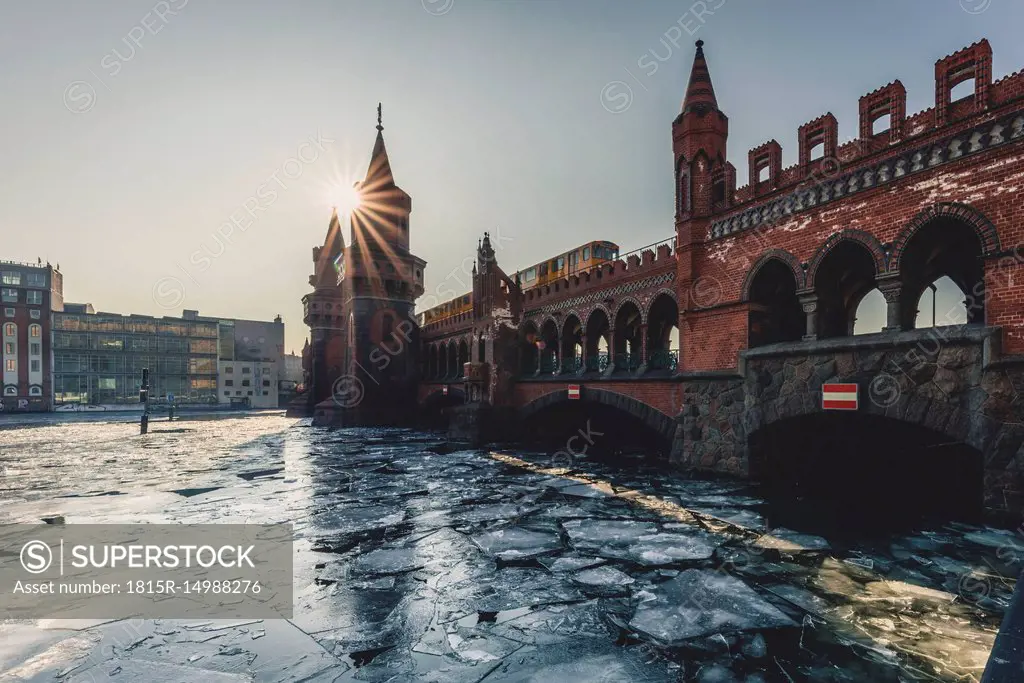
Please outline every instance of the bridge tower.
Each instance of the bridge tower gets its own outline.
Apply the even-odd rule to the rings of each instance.
[[[366,177],[355,185],[359,195],[359,206],[350,215],[350,237],[347,250],[340,239],[340,251],[333,251],[331,261],[336,272],[337,296],[330,302],[340,314],[336,329],[342,332],[340,363],[342,371],[333,375],[327,397],[316,405],[314,423],[344,426],[404,424],[412,419],[415,406],[418,348],[418,330],[414,315],[415,300],[423,293],[425,261],[410,252],[409,229],[411,197],[396,185],[384,140],[380,106],[378,106],[377,134]],[[314,370],[314,383],[318,398],[324,393]],[[318,365],[317,347],[314,343],[313,367]]]
[[[710,216],[726,208],[735,190],[735,168],[727,159],[728,118],[719,108],[703,48],[704,42],[698,39],[693,65],[681,111],[672,124],[676,195],[675,220],[677,239],[677,284],[679,293],[680,331],[684,336],[688,328],[688,311],[712,306],[716,303],[713,283],[703,283],[696,276],[699,266],[695,259],[708,235]],[[680,367],[687,366],[686,349],[688,345],[684,342],[681,349]],[[692,327],[694,315],[689,315],[689,326]]]

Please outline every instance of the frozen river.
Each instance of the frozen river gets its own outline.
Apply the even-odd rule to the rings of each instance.
[[[742,483],[673,478],[640,457],[624,457],[610,464],[516,450],[451,450],[438,435],[402,430],[324,430],[278,413],[154,422],[144,437],[132,418],[42,419],[30,424],[0,424],[0,523],[263,523],[292,522],[295,531],[294,618],[290,620],[0,621],[0,681],[173,683],[255,681],[432,681],[457,683],[531,681],[700,681],[706,683],[781,681],[978,681],[1024,557],[1024,536],[1012,530],[958,523],[934,524],[887,535],[831,534],[813,526],[774,527],[770,505]]]

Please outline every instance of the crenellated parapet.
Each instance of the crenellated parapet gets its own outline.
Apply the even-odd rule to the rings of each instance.
[[[1024,72],[1019,71],[993,82],[991,70],[992,51],[988,42],[983,40],[935,62],[935,106],[907,117],[905,87],[898,79],[859,98],[859,136],[853,140],[838,145],[838,122],[830,112],[799,127],[799,163],[783,169],[775,159],[781,159],[781,147],[773,140],[748,152],[749,184],[735,190],[732,200],[716,204],[707,238],[721,238],[869,190],[1016,140],[1024,133]],[[951,102],[952,88],[971,79],[975,84],[974,94]],[[875,132],[877,120],[888,118],[889,128]],[[764,168],[769,168],[767,180],[761,175]]]

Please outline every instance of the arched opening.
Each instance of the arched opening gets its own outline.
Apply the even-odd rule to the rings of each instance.
[[[751,475],[761,481],[770,504],[766,516],[771,525],[832,534],[867,530],[890,531],[897,525],[911,526],[923,520],[978,519],[983,509],[983,459],[977,450],[940,433],[915,424],[871,414],[829,412],[786,418],[761,428],[749,438]]]
[[[433,379],[436,375],[436,354],[435,345],[431,344],[426,344],[424,351],[424,360],[423,377],[426,379]]]
[[[439,368],[438,379],[443,379],[447,377],[449,367],[448,362],[449,355],[448,352],[448,343],[442,343],[439,347]]]
[[[918,301],[916,308],[917,313],[914,325],[914,329],[966,324],[968,320],[966,295],[952,279],[947,276],[942,276],[927,286]]]
[[[678,305],[672,297],[665,293],[661,293],[654,298],[648,313],[648,357],[647,366],[649,370],[668,370],[673,371],[678,367],[679,345],[679,333],[678,326],[679,316]]]
[[[457,377],[464,377],[465,373],[465,368],[464,364],[469,362],[469,346],[466,340],[463,339],[459,341],[458,350],[458,354]]]
[[[486,353],[486,343],[485,338],[483,333],[480,333],[478,337],[477,344],[477,362],[482,363],[487,362]]]
[[[558,330],[556,324],[552,319],[548,319],[542,324],[540,332],[540,338],[538,347],[540,355],[540,372],[543,374],[551,374],[557,372],[558,368]]]
[[[824,140],[820,140],[811,146],[808,152],[808,159],[813,162],[824,158],[825,154],[824,155],[825,149]]]
[[[586,371],[602,372],[606,369],[610,361],[610,350],[609,346],[610,324],[608,317],[604,310],[599,308],[594,310],[587,319],[586,328],[586,341],[587,345],[586,358]]]
[[[532,321],[528,321],[520,329],[519,339],[520,355],[519,353],[520,362],[519,371],[520,375],[532,375],[536,374],[538,370],[539,356],[538,344],[540,340],[536,325]]]
[[[459,372],[458,357],[458,345],[453,339],[447,346],[447,351],[448,355],[447,362],[446,378],[453,379],[457,377]]]
[[[579,371],[582,367],[583,350],[582,345],[583,328],[579,319],[574,315],[570,314],[563,323],[561,339],[561,371],[567,373],[574,373]]]
[[[857,305],[854,315],[853,335],[871,334],[881,332],[887,323],[887,304],[881,291],[876,288],[866,293]]]
[[[543,447],[555,455],[559,465],[571,465],[570,461],[579,458],[614,459],[624,452],[647,454],[654,458],[667,459],[670,454],[672,426],[671,418],[659,414],[654,418],[643,419],[642,414],[651,415],[652,410],[637,401],[627,401],[625,407],[612,403],[609,392],[585,388],[582,400],[565,400],[563,394],[538,409],[528,405],[524,410],[523,433],[536,445]]]
[[[419,407],[417,418],[418,425],[421,429],[442,431],[447,429],[450,418],[449,412],[451,408],[465,403],[465,396],[462,391],[451,386],[446,394],[442,391],[436,391],[428,396]]]
[[[958,83],[950,89],[950,102],[955,103],[963,99],[972,98],[975,94],[975,79],[972,77]]]
[[[889,131],[891,127],[891,113],[886,113],[875,118],[872,123],[872,136],[877,135]]]
[[[985,288],[982,243],[973,228],[959,220],[939,217],[920,228],[909,238],[900,256],[899,267],[902,279],[901,304],[901,322],[904,329],[913,329],[918,321],[931,323],[931,299],[935,299],[935,326],[965,323],[972,324],[985,324]],[[941,292],[929,290],[934,283],[939,291],[940,280],[942,285]],[[927,304],[927,311],[921,315],[922,303]]]
[[[615,345],[613,362],[616,370],[634,371],[642,364],[641,312],[633,302],[626,302],[620,306],[616,316],[614,339]]]
[[[817,334],[821,338],[848,336],[854,334],[854,325],[859,306],[870,290],[877,289],[875,261],[870,251],[863,244],[850,240],[842,240],[831,249],[820,262],[814,277],[814,288],[817,295]],[[885,318],[883,310],[881,320],[883,326]]]
[[[805,316],[796,294],[797,284],[792,269],[784,262],[775,258],[771,258],[760,266],[755,274],[750,287],[749,294],[748,346],[752,348],[758,346],[787,341],[800,341],[806,330]]]

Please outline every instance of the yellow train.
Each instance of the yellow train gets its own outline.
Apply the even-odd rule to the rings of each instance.
[[[619,248],[617,244],[607,241],[592,241],[566,252],[560,254],[514,274],[513,279],[518,276],[523,291],[581,272],[605,262],[617,259],[619,255]],[[472,294],[470,293],[426,310],[423,314],[422,325],[430,324],[472,310]]]
[[[472,294],[470,293],[446,302],[426,310],[423,314],[422,325],[430,324],[461,313],[467,312],[472,310]]]
[[[586,270],[604,262],[617,259],[619,255],[619,248],[617,244],[607,241],[592,241],[532,266],[517,273],[523,290],[542,285]]]

